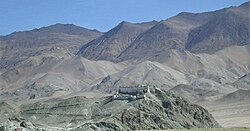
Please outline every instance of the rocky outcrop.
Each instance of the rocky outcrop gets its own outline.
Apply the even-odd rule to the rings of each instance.
[[[29,127],[45,125],[49,127],[54,127],[58,129],[75,130],[115,130],[113,131],[122,130],[141,130],[164,129],[176,129],[205,128],[216,128],[221,127],[207,110],[200,106],[193,104],[181,97],[170,91],[167,92],[156,87],[128,87],[124,88],[120,88],[117,93],[112,96],[101,98],[88,98],[81,96],[74,97],[64,100],[49,102],[49,101],[23,105],[20,108],[20,116],[25,119],[10,119],[10,122],[16,121],[20,127],[27,128]]]
[[[200,106],[193,104],[171,92],[166,92],[156,87],[134,88],[132,86],[129,92],[127,87],[124,89],[120,89],[115,95],[99,99],[91,99],[83,97],[75,97],[67,99],[62,102],[50,104],[48,103],[38,103],[24,106],[22,110],[22,115],[29,119],[31,117],[36,117],[35,123],[42,123],[46,125],[51,125],[53,122],[53,126],[62,126],[66,129],[71,130],[115,130],[140,130],[163,129],[172,129],[176,128],[180,129],[201,128],[216,128],[220,127],[211,114],[205,109]],[[135,97],[142,96],[142,98],[138,99],[131,99]],[[54,121],[49,121],[53,119]]]
[[[116,114],[113,119],[118,120],[120,125],[125,125],[130,130],[139,130],[162,129],[185,128],[189,129],[192,128],[209,128],[220,127],[218,123],[214,119],[210,113],[205,109],[197,105],[193,104],[182,98],[176,95],[172,92],[166,92],[156,88],[151,88],[149,93],[145,93],[145,98],[140,100],[136,100],[131,102],[132,106]]]
[[[19,131],[23,131],[28,130],[32,131],[39,130],[38,128],[36,129],[31,122],[24,119],[20,117],[16,116],[14,116],[10,117],[7,121],[6,119],[5,122],[1,123],[0,126],[0,130],[3,131],[13,131],[11,130]]]

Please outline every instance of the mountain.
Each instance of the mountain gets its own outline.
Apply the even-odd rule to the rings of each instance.
[[[101,81],[101,79],[107,76],[118,72],[122,70],[126,67],[126,64],[116,64],[111,62],[105,61],[91,61],[85,58],[76,56],[67,59],[36,66],[24,72],[20,72],[19,77],[16,82],[11,83],[6,85],[8,88],[2,88],[0,93],[0,97],[2,100],[6,100],[10,99],[15,100],[24,100],[41,98],[45,97],[49,97],[67,95],[71,93],[77,92],[97,83]],[[9,82],[14,79],[12,77],[9,73],[3,73],[1,76],[4,81]]]
[[[207,77],[218,83],[232,82],[232,81],[249,72],[249,48],[247,40],[249,37],[246,32],[249,28],[246,23],[249,17],[247,11],[250,2],[247,2],[237,7],[231,7],[212,12],[200,13],[191,13],[183,12],[171,18],[159,22],[155,21],[135,24],[124,21],[113,29],[105,33],[102,33],[95,30],[90,30],[70,24],[58,24],[29,31],[20,32],[16,32],[9,35],[0,37],[0,52],[1,56],[0,63],[0,81],[1,88],[6,88],[10,84],[17,82],[24,75],[21,75],[35,67],[43,67],[44,73],[62,60],[70,58],[76,54],[83,56],[88,59],[95,60],[107,60],[115,62],[133,61],[137,64],[147,60],[156,61],[191,77]],[[202,40],[197,42],[199,40],[204,38],[215,39],[223,44],[219,45],[209,44]],[[194,54],[192,53],[194,48],[198,49],[198,45],[207,50]],[[193,35],[198,29],[204,31],[207,35],[200,33],[197,35]],[[236,39],[244,40],[243,44],[237,44]],[[234,50],[237,50],[238,55],[233,55]],[[235,42],[229,45],[228,39]],[[211,46],[212,51],[208,48],[207,46]],[[222,19],[226,19],[224,25]],[[210,27],[216,29],[211,31]],[[215,37],[220,36],[220,40]],[[225,44],[221,41],[225,39]],[[241,34],[233,34],[237,32]],[[241,46],[234,46],[235,44]],[[213,27],[218,25],[219,27]]]
[[[54,53],[57,54],[62,54],[61,57],[69,56],[75,54],[79,48],[81,46],[95,38],[99,37],[102,33],[95,30],[90,30],[70,24],[56,24],[51,26],[45,27],[39,29],[35,29],[30,31],[16,32],[6,36],[0,37],[0,46],[1,60],[0,69],[5,69],[10,68],[29,58],[33,56],[38,56],[45,53],[50,54]]]
[[[103,34],[99,31],[94,29],[92,30],[88,29],[78,26],[77,26],[73,24],[63,24],[57,23],[57,24],[45,27],[43,27],[39,29],[33,29],[36,31],[43,33],[62,33],[72,35],[81,35],[87,39],[89,39],[97,36],[101,34]]]
[[[242,101],[246,101],[250,99],[250,90],[244,90],[240,89],[236,91],[223,96],[223,97],[217,100],[217,102],[224,103],[226,102],[229,103]]]
[[[0,37],[0,40],[2,44],[7,44],[9,47],[8,48],[12,49],[16,47],[23,48],[28,48],[44,46],[49,45],[53,45],[60,44],[60,42],[62,42],[61,44],[66,44],[70,45],[72,44],[81,46],[91,40],[98,37],[98,36],[102,35],[102,33],[96,30],[91,30],[84,28],[71,24],[57,24],[49,26],[40,28],[41,29],[34,29],[29,31],[25,31],[15,32],[9,35]]]
[[[202,94],[202,93],[206,94],[204,93],[208,91],[205,89],[199,89],[198,87],[198,89],[191,86],[189,85],[181,84],[179,85],[178,85],[174,87],[171,89],[170,90],[175,92],[177,94],[191,101],[192,101],[196,100],[200,98]]]
[[[216,52],[213,54],[201,53],[203,54],[194,54],[189,52],[189,51],[171,50],[170,55],[166,58],[162,59],[161,63],[154,61],[146,61],[130,65],[126,68],[111,75],[107,76],[98,82],[95,86],[90,86],[83,91],[89,92],[112,93],[117,91],[120,87],[124,87],[146,85],[155,85],[166,90],[170,90],[174,91],[179,95],[184,97],[193,102],[206,101],[212,101],[217,99],[224,95],[231,93],[239,89],[249,89],[248,75],[250,64],[250,54],[249,45],[244,46],[231,46]],[[233,54],[237,51],[237,55]]]
[[[145,61],[137,65],[130,66],[121,71],[103,78],[101,82],[95,86],[90,89],[93,90],[97,90],[108,93],[115,92],[116,92],[118,88],[123,87],[141,85],[145,86],[148,85],[156,85],[167,90],[171,88],[173,86],[177,85],[181,83],[187,83],[185,76],[185,75],[169,67],[156,62]]]
[[[207,14],[201,15],[196,15],[189,13],[180,13],[180,14],[167,20],[163,20],[161,21],[141,35],[122,53],[118,59],[119,61],[135,59],[138,60],[142,59],[145,60],[150,60],[157,59],[157,57],[166,56],[168,55],[168,51],[172,49],[183,50],[185,47],[185,42],[186,42],[188,38],[188,34],[192,28],[196,27],[202,24],[204,19],[205,20],[206,20],[208,16]]]
[[[226,47],[234,45],[245,45],[250,43],[249,30],[250,30],[249,23],[249,16],[250,16],[249,12],[250,2],[248,2],[238,7],[233,7],[224,9],[214,12],[213,17],[204,24],[203,25],[193,29],[189,34],[189,37],[186,44],[186,49],[192,51],[190,52],[199,53],[213,53]]]
[[[166,20],[163,20],[159,22],[155,22],[142,30],[138,30],[140,24],[130,24],[130,27],[120,28],[125,23],[122,23],[99,38],[82,47],[78,54],[89,59],[98,60],[110,60],[116,62],[131,60],[137,61],[152,60],[161,61],[162,58],[169,56],[169,52],[173,49],[178,50],[187,50],[195,54],[205,53],[212,54],[227,47],[248,45],[250,43],[249,30],[249,1],[239,6],[226,8],[216,11],[201,13],[191,13],[183,12]],[[137,28],[135,27],[131,29],[132,25],[137,25]],[[124,36],[122,41],[119,36]],[[127,32],[124,34],[120,33],[122,32]],[[134,34],[135,31],[140,31]],[[110,41],[115,39],[115,41]]]
[[[10,123],[20,123],[24,121],[28,123],[33,123],[25,127],[33,129],[40,125],[41,128],[56,129],[63,129],[75,131],[86,130],[100,130],[102,131],[109,130],[113,131],[118,130],[137,130],[170,129],[177,128],[181,129],[200,128],[219,128],[220,126],[209,112],[205,109],[182,98],[171,92],[167,92],[156,87],[151,87],[147,88],[143,87],[142,89],[138,88],[126,92],[126,88],[121,88],[122,91],[112,96],[109,96],[96,99],[87,98],[83,96],[78,96],[52,101],[43,101],[23,104],[19,107],[20,113],[15,115],[15,119],[3,120],[0,125],[4,126],[10,130],[21,124],[14,125]],[[14,118],[9,113],[5,115]],[[132,89],[135,87],[128,87]],[[142,93],[143,90],[147,91]]]
[[[248,56],[250,57],[249,46],[232,46],[219,51],[213,54],[208,54],[204,53],[195,55],[187,51],[172,50],[169,57],[163,63],[148,61],[134,64],[129,62],[117,63],[106,61],[92,61],[80,56],[71,57],[67,59],[56,61],[51,61],[47,63],[35,66],[23,72],[15,70],[10,72],[1,74],[0,84],[3,84],[0,95],[1,99],[10,99],[10,98],[23,100],[64,95],[77,92],[98,92],[104,94],[116,92],[119,87],[141,85],[155,85],[166,90],[168,90],[180,84],[184,84],[187,85],[175,90],[176,93],[188,98],[190,100],[198,100],[212,96],[224,95],[232,92],[238,89],[248,89],[248,75],[245,74],[249,71],[250,60]],[[19,77],[13,77],[17,73]],[[236,50],[237,55],[233,55]],[[16,78],[16,82],[12,81]],[[190,93],[190,97],[186,95]],[[3,82],[9,82],[7,84]]]
[[[9,35],[0,37],[0,82],[1,88],[5,88],[10,84],[17,82],[21,78],[22,74],[30,70],[35,67],[44,65],[49,67],[52,63],[56,63],[64,59],[74,56],[81,46],[94,39],[102,35],[102,33],[95,30],[91,30],[80,27],[70,24],[57,24],[52,26],[44,27],[39,29],[35,29],[30,31],[16,32]]]
[[[107,60],[114,61],[125,49],[129,47],[132,42],[141,34],[145,31],[153,26],[157,23],[156,21],[145,23],[141,23],[135,24],[123,21],[117,26],[100,37],[90,42],[82,47],[78,53],[78,54],[89,59],[98,60]]]
[[[248,73],[244,75],[234,82],[230,83],[227,84],[231,86],[232,86],[237,89],[249,90],[250,88],[250,73]]]
[[[70,24],[58,24],[28,31],[16,32],[6,36],[0,36],[0,98],[3,102],[0,106],[3,110],[0,115],[4,115],[3,123],[8,119],[6,113],[21,116],[25,118],[10,118],[5,125],[19,125],[50,126],[54,125],[58,127],[76,130],[100,130],[106,130],[110,128],[115,130],[152,129],[211,127],[218,127],[218,125],[206,110],[195,105],[188,103],[185,99],[198,103],[206,107],[214,114],[220,118],[220,124],[233,122],[241,123],[235,117],[222,114],[226,106],[229,112],[238,110],[237,102],[246,102],[246,107],[241,103],[242,110],[249,109],[248,95],[249,85],[250,61],[249,22],[249,1],[239,6],[226,8],[216,11],[201,13],[193,13],[183,12],[166,20],[138,23],[122,22],[110,31],[103,33],[96,30],[91,30]],[[140,89],[145,86],[154,87],[149,91]],[[218,103],[218,109],[206,103]],[[18,110],[12,103],[21,105]],[[234,102],[234,106],[230,107],[226,104]],[[246,116],[250,113],[242,112],[241,116]],[[180,98],[176,95],[180,95],[186,98]],[[166,92],[161,90],[171,90]],[[247,116],[243,120],[248,120]]]

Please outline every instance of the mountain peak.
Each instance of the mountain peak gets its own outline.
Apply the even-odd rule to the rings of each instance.
[[[126,21],[122,21],[122,22],[112,29],[104,34],[104,35],[82,47],[78,53],[85,57],[89,59],[102,60],[108,60],[106,59],[113,61],[128,47],[129,47],[132,42],[142,33],[153,26],[153,24],[149,24],[131,23]],[[100,53],[95,53],[95,52],[99,52]]]
[[[81,35],[87,33],[85,32],[101,33],[100,31],[94,30],[89,29],[85,28],[72,24],[68,24],[56,23],[56,24],[45,27],[39,28],[41,29],[35,29],[42,32],[55,33],[62,33],[76,35]]]
[[[188,15],[192,15],[194,13],[188,12],[179,12],[181,13],[177,14],[177,16]]]
[[[123,21],[116,26],[117,27],[120,29],[122,27],[128,27],[136,25],[137,24],[125,21]]]
[[[240,5],[240,7],[248,7],[249,9],[250,5],[250,1],[248,1]]]
[[[23,35],[27,33],[62,33],[72,35],[100,35],[103,33],[95,29],[89,29],[72,24],[68,24],[56,23],[57,24],[42,27],[40,28],[35,28],[31,30],[24,31],[20,31],[14,32],[8,35],[6,35],[6,36],[19,35]],[[5,37],[5,36],[1,36],[4,37]]]
[[[123,21],[119,24],[133,24],[127,21]]]

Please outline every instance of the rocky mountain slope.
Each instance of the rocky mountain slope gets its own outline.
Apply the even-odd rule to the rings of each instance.
[[[202,88],[208,91],[213,90],[221,86],[226,87],[230,86],[230,90],[236,88],[228,84],[233,82],[249,72],[250,62],[250,49],[249,45],[222,47],[219,51],[215,50],[210,54],[205,53],[195,54],[185,49],[185,43],[189,38],[188,34],[194,29],[201,27],[209,21],[220,18],[218,14],[227,14],[241,16],[235,23],[241,23],[245,29],[245,18],[248,18],[248,14],[243,12],[248,9],[249,1],[240,6],[227,8],[217,11],[197,14],[187,13],[183,12],[176,16],[166,20],[158,22],[154,21],[152,22],[133,24],[134,23],[123,22],[113,29],[103,34],[95,30],[90,30],[72,25],[67,25],[59,24],[30,31],[20,32],[14,33],[0,38],[1,54],[1,58],[0,83],[2,96],[23,96],[17,94],[23,94],[27,98],[35,96],[42,97],[50,96],[58,91],[63,94],[66,92],[85,91],[92,91],[96,88],[102,92],[107,92],[121,86],[144,85],[155,85],[169,89],[173,88],[179,84],[185,84],[195,88]],[[106,59],[112,61],[118,61],[129,60],[122,63],[100,62],[90,61],[79,56],[80,55],[93,60]],[[73,56],[80,45],[84,45],[80,50],[76,57]],[[49,95],[42,91],[55,92]],[[20,93],[20,89],[27,93]],[[245,38],[247,35],[239,35]],[[214,31],[220,34],[222,32]],[[148,59],[152,61],[144,61]]]
[[[30,57],[48,53],[46,54],[61,53],[61,57],[74,54],[80,49],[78,48],[93,39],[99,37],[102,33],[95,30],[91,30],[80,27],[70,24],[56,24],[51,26],[45,27],[38,29],[34,29],[30,31],[16,32],[6,36],[2,36],[0,39],[1,51],[1,66],[0,64],[1,69],[10,68],[18,64],[23,61],[27,60]]]
[[[80,27],[74,25],[66,24],[57,24],[52,26],[44,27],[39,29],[35,29],[30,31],[16,32],[9,35],[0,37],[0,71],[1,79],[0,77],[1,84],[1,88],[5,88],[9,84],[17,82],[24,72],[27,72],[33,68],[39,66],[47,66],[56,63],[64,59],[74,56],[81,46],[85,44],[91,40],[103,34],[95,30],[90,30]],[[46,72],[46,70],[43,71]]]
[[[34,67],[27,71],[21,74],[17,82],[10,84],[8,84],[8,88],[4,89],[3,87],[0,96],[1,100],[16,99],[23,100],[26,99],[36,99],[42,97],[48,97],[60,95],[64,95],[79,91],[101,81],[101,79],[107,76],[122,70],[128,65],[124,64],[115,64],[111,62],[105,61],[91,61],[85,58],[80,57],[76,56],[69,59],[61,60],[58,62],[52,62],[47,64]],[[12,78],[4,73],[2,81],[7,81]]]
[[[206,97],[226,94],[234,91],[238,89],[248,89],[249,84],[247,75],[245,73],[249,72],[250,60],[250,53],[249,46],[232,46],[219,51],[211,55],[206,53],[196,55],[189,52],[185,51],[172,50],[171,54],[166,61],[162,63],[147,61],[130,66],[126,68],[121,71],[103,78],[101,82],[93,87],[89,88],[91,90],[96,90],[107,93],[116,91],[116,89],[123,86],[142,85],[156,85],[161,88],[162,86],[166,91],[180,84],[184,84],[183,89],[175,91],[181,91],[180,93],[185,96],[189,94],[195,98],[201,98]],[[238,55],[233,55],[236,50]]]
[[[250,90],[244,90],[240,89],[236,91],[228,94],[217,100],[217,101],[222,103],[226,102],[230,103],[228,102],[233,102],[242,101],[249,100],[250,98]]]
[[[101,37],[90,42],[82,47],[78,53],[79,54],[89,59],[100,60],[104,60],[115,61],[118,56],[127,48],[128,48],[133,41],[141,34],[153,26],[157,23],[156,21],[144,23],[136,24],[131,23],[123,21],[119,25],[107,32]]]
[[[52,96],[65,95],[79,91],[84,92],[95,92],[108,93],[115,92],[119,87],[139,85],[156,85],[161,88],[168,90],[180,84],[184,84],[190,87],[190,91],[193,91],[190,98],[196,98],[197,100],[212,96],[223,95],[237,90],[238,89],[248,89],[249,84],[246,73],[249,72],[250,62],[250,55],[249,46],[232,46],[219,51],[214,54],[193,54],[187,51],[172,50],[171,54],[167,60],[163,63],[147,61],[137,64],[132,64],[127,62],[121,63],[114,63],[107,61],[92,61],[82,57],[78,56],[63,60],[52,62],[34,67],[27,71],[19,75],[18,81],[11,84],[6,84],[7,88],[2,88],[0,95],[2,99],[7,99],[11,98],[20,99],[34,99],[42,97],[48,97]],[[2,75],[1,84],[5,85],[4,81],[8,81],[13,80],[13,75],[3,73]],[[186,96],[185,93],[189,93],[184,90],[176,90],[181,91],[180,94]],[[236,50],[238,55],[233,55]]]
[[[216,11],[196,14],[184,12],[166,20],[134,24],[125,21],[106,33],[102,33],[95,30],[90,30],[73,25],[58,24],[29,31],[16,32],[6,36],[0,36],[0,100],[4,101],[0,106],[3,115],[11,112],[15,114],[21,110],[22,116],[43,127],[55,124],[62,128],[80,128],[75,130],[87,129],[105,129],[109,128],[120,129],[155,129],[202,127],[212,127],[212,125],[207,125],[192,118],[193,114],[182,110],[186,107],[209,114],[201,108],[185,103],[178,105],[173,97],[165,92],[163,98],[158,94],[153,93],[139,100],[113,100],[109,97],[99,99],[100,96],[109,96],[118,91],[122,87],[156,86],[162,89],[174,91],[178,95],[182,96],[191,101],[204,105],[216,114],[230,102],[234,102],[236,108],[237,104],[234,100],[239,101],[248,99],[250,86],[249,80],[250,66],[249,23],[249,1],[239,6],[226,8]],[[26,108],[22,107],[17,109],[12,103],[29,103]],[[211,107],[206,105],[207,102],[217,103],[220,108]],[[10,119],[7,123],[18,124],[23,121]],[[173,110],[169,107],[165,108],[163,102],[167,101],[169,106],[178,107]],[[167,109],[173,111],[166,116]],[[95,98],[86,98],[81,95],[91,96]],[[72,106],[68,103],[79,103]],[[32,113],[36,115],[30,120]],[[221,119],[223,124],[227,119]],[[37,111],[34,107],[41,107]],[[64,114],[63,112],[77,114]],[[139,120],[143,125],[137,124]],[[214,122],[212,117],[209,122]],[[113,110],[114,106],[119,110]],[[40,119],[39,113],[43,115]],[[183,99],[178,97],[178,101]],[[166,121],[171,124],[164,123]]]
[[[137,65],[133,65],[128,67],[121,71],[103,78],[101,82],[95,86],[90,89],[93,90],[97,90],[110,93],[111,92],[115,92],[119,87],[141,85],[145,86],[148,85],[156,85],[160,87],[164,87],[166,90],[172,88],[170,87],[183,83],[181,84],[188,83],[184,74],[173,69],[169,67],[156,62],[145,61]]]
[[[188,50],[194,53],[207,53],[211,54],[230,46],[237,45],[247,45],[250,43],[249,38],[249,6],[250,2],[247,2],[237,7],[232,7],[226,8],[216,11],[196,14],[183,12],[169,19],[158,22],[154,22],[153,26],[148,26],[141,31],[137,28],[145,26],[145,24],[130,24],[130,27],[124,28],[118,28],[125,24],[122,23],[103,36],[105,36],[84,46],[78,54],[89,59],[98,60],[111,60],[117,62],[129,60],[159,60],[159,58],[166,57],[169,55],[169,51],[173,49],[182,50]],[[136,31],[140,31],[136,35],[130,36],[128,40],[128,34],[135,34]],[[98,50],[94,50],[92,49],[98,46]],[[119,35],[121,31],[124,35]],[[112,44],[109,43],[113,40]],[[114,39],[113,36],[117,36]],[[133,29],[132,27],[136,25]]]
[[[191,52],[198,53],[214,53],[214,52],[229,46],[236,45],[245,45],[250,43],[249,34],[249,16],[250,16],[249,12],[250,2],[247,2],[238,7],[235,7],[227,8],[214,12],[214,13],[211,19],[209,20],[204,24],[203,25],[193,29],[189,34],[189,36],[188,40],[186,44],[186,49],[190,50]]]
[[[50,127],[57,127],[58,129],[77,130],[141,130],[154,129],[191,128],[216,128],[220,127],[211,114],[209,114],[207,110],[197,105],[193,104],[171,92],[167,92],[154,87],[147,88],[143,87],[143,89],[137,88],[128,92],[121,91],[113,96],[97,99],[91,99],[80,96],[73,97],[68,99],[51,102],[39,102],[31,104],[27,104],[20,106],[20,116],[28,120],[36,126],[41,127],[49,128]],[[130,97],[132,93],[134,97]]]

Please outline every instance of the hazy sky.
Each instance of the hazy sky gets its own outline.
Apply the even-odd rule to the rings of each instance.
[[[112,28],[118,24],[123,20],[131,22],[142,22],[156,20],[166,19],[179,13],[183,11],[188,12],[198,12],[211,11],[231,6],[240,5],[248,0],[0,0],[0,35],[5,35],[15,31],[29,30],[35,28],[51,25],[57,23],[70,23],[78,25],[84,27],[92,29],[96,29],[102,31],[107,31]]]

